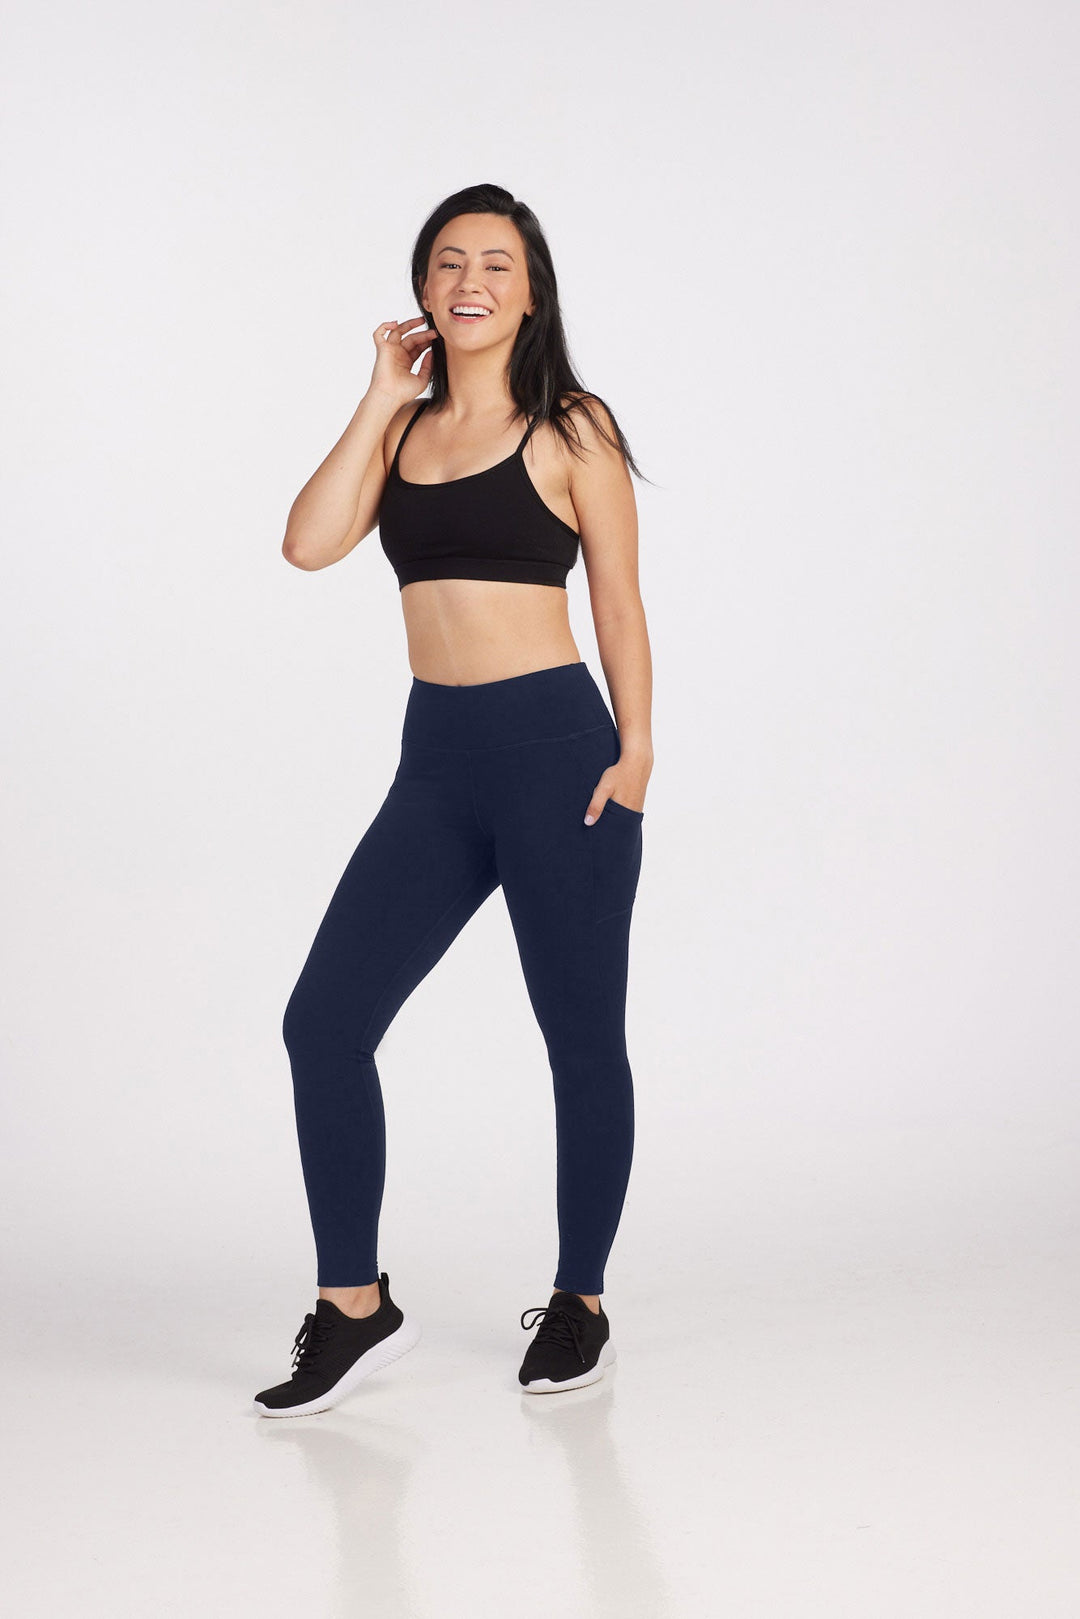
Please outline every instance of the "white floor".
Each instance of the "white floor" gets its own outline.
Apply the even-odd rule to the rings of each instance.
[[[392,1292],[422,1321],[422,1342],[329,1414],[272,1422],[251,1413],[251,1394],[287,1374],[293,1337],[313,1300],[274,1279],[257,1287],[69,1277],[16,1282],[3,1347],[6,1355],[4,1611],[25,1617],[381,1615],[383,1619],[628,1619],[818,1619],[1075,1619],[1080,1610],[1079,1302],[1075,1250],[1058,1221],[1039,1230],[1031,1212],[1001,1207],[999,1222],[890,1218],[822,1219],[812,1230],[781,1202],[764,1203],[691,1271],[656,1260],[653,1277],[605,1290],[619,1361],[598,1386],[557,1396],[525,1396],[515,1382],[525,1343],[521,1310],[546,1302],[545,1284],[462,1289],[453,1278],[390,1272]]]

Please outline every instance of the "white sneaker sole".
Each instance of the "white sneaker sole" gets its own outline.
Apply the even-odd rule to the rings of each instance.
[[[332,1408],[351,1392],[368,1376],[393,1362],[415,1346],[421,1336],[421,1326],[411,1317],[406,1317],[395,1332],[374,1345],[359,1358],[325,1394],[305,1403],[279,1408],[267,1407],[255,1399],[252,1403],[253,1409],[261,1415],[272,1417],[285,1417],[305,1415]]]
[[[517,1384],[521,1392],[539,1394],[562,1391],[586,1386],[599,1380],[603,1375],[606,1367],[614,1363],[616,1359],[615,1348],[609,1338],[602,1348],[596,1365],[576,1378],[560,1381],[554,1381],[547,1378],[535,1379],[527,1384]]]

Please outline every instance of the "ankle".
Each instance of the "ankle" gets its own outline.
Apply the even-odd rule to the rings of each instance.
[[[575,1296],[581,1299],[590,1309],[593,1313],[598,1315],[600,1311],[600,1300],[598,1295],[587,1295],[576,1293]]]
[[[320,1298],[326,1298],[336,1305],[343,1313],[355,1318],[363,1318],[377,1312],[381,1304],[380,1284],[376,1282],[348,1288],[330,1287],[319,1287],[318,1292]]]

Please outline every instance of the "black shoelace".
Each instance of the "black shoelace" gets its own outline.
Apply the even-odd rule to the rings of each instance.
[[[294,1341],[293,1349],[295,1353],[293,1361],[294,1372],[302,1373],[314,1370],[314,1362],[332,1329],[331,1323],[318,1320],[313,1313],[305,1314],[304,1322]]]
[[[539,1319],[541,1323],[535,1342],[545,1342],[572,1349],[584,1365],[587,1360],[582,1352],[581,1339],[582,1323],[577,1316],[562,1306],[547,1306],[524,1311],[521,1317],[521,1327],[526,1330],[531,1330]],[[525,1316],[533,1313],[536,1319],[526,1324]]]

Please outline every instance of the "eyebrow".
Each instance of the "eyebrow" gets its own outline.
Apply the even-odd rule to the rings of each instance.
[[[449,251],[452,251],[464,254],[466,250],[460,247],[447,244],[438,249],[439,254]],[[481,254],[502,253],[513,261],[513,257],[506,249],[484,249]]]

